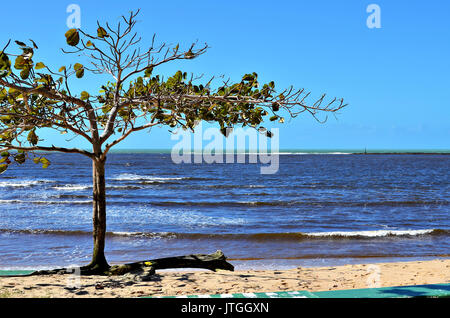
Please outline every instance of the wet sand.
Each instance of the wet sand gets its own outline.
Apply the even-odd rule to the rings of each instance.
[[[266,292],[307,290],[312,292],[319,291],[381,287],[446,283],[450,283],[450,259],[438,259],[440,260],[386,263],[351,265],[328,267],[300,267],[287,270],[250,270],[230,272],[226,271],[213,272],[209,271],[159,271],[148,281],[135,281],[129,277],[106,277],[98,276],[78,277],[71,274],[67,275],[58,275],[23,277],[0,277],[0,297],[12,297],[19,298],[30,297],[34,298],[49,297],[66,298],[73,297],[106,298],[153,296],[170,296],[251,292]]]

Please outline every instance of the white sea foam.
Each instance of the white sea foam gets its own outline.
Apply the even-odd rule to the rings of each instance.
[[[157,181],[176,180],[181,180],[186,178],[180,177],[160,177],[141,175],[125,173],[112,178],[111,177],[112,180],[123,181],[134,181],[138,180],[153,181]]]
[[[325,232],[307,233],[303,233],[308,236],[321,237],[333,237],[337,236],[346,237],[374,237],[397,236],[403,236],[407,235],[411,236],[429,234],[436,230],[433,229],[424,229],[420,230],[383,230],[363,231],[359,231]]]
[[[161,239],[166,238],[164,239],[171,238],[176,238],[176,234],[167,232],[151,233],[133,232],[115,231],[110,233],[117,236],[132,237],[150,237],[154,239]]]
[[[112,185],[107,185],[106,188],[109,189],[114,189],[118,190],[123,189],[141,189],[143,188],[139,186],[121,185],[116,185],[118,186]]]
[[[114,235],[123,236],[135,236],[140,234],[141,233],[135,232],[122,232],[118,231],[116,232],[116,231],[111,233]]]
[[[48,180],[22,180],[20,181],[1,181],[0,183],[0,187],[28,187],[40,184],[48,183],[52,183],[56,181]]]
[[[79,200],[75,201],[65,200],[56,201],[36,200],[32,201],[30,200],[26,200],[11,199],[7,200],[0,200],[0,204],[33,204],[40,205],[61,204],[89,204],[93,202],[90,200]]]
[[[146,221],[142,224],[149,222],[153,224],[160,224],[166,226],[178,226],[197,229],[199,228],[215,226],[225,226],[242,225],[246,223],[245,218],[240,218],[220,216],[212,216],[205,213],[196,212],[191,210],[169,209],[149,209],[145,207],[141,208],[141,210],[131,210],[127,207],[114,207],[109,210],[109,215],[111,220],[118,218],[123,222],[135,222],[137,213],[144,213],[149,217],[142,219]]]
[[[92,186],[84,185],[74,184],[76,185],[72,185],[56,186],[52,187],[53,189],[61,191],[79,191],[88,189]]]

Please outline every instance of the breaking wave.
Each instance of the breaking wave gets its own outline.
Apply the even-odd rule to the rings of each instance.
[[[212,240],[235,240],[258,241],[294,241],[319,240],[365,239],[401,237],[440,236],[446,236],[450,235],[450,229],[422,229],[418,230],[384,230],[362,231],[323,232],[315,232],[307,233],[299,232],[277,233],[232,234],[185,233],[165,232],[135,232],[117,231],[107,232],[107,236],[124,237],[159,238],[160,239],[180,239],[197,240],[201,239]],[[72,235],[91,235],[90,231],[73,230],[75,231],[65,230],[25,229],[0,229],[0,233],[38,234],[63,235],[71,236]]]
[[[0,204],[33,204],[37,205],[66,204],[83,205],[88,204],[92,204],[92,200],[82,200],[84,201],[79,200],[75,201],[61,200],[56,201],[46,200],[23,200],[13,199],[9,199],[7,200],[0,200]]]
[[[125,173],[112,178],[111,179],[111,180],[122,181],[160,181],[158,182],[169,180],[178,180],[187,179],[183,177],[160,177],[141,175]]]
[[[52,188],[56,190],[63,191],[77,191],[86,190],[92,188],[92,186],[86,185],[76,185],[76,184],[74,185],[54,186]]]
[[[0,187],[9,187],[20,188],[31,187],[40,184],[48,183],[52,183],[56,181],[48,180],[22,180],[20,181],[0,181]]]

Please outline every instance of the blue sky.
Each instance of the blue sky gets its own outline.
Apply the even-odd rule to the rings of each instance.
[[[0,40],[1,46],[10,38],[24,41],[31,38],[41,46],[35,59],[57,68],[74,61],[74,57],[62,54],[60,48],[65,47],[66,7],[73,2],[81,7],[81,28],[95,33],[97,20],[115,23],[122,14],[141,8],[137,29],[143,36],[143,44],[150,42],[155,32],[159,41],[187,45],[194,41],[205,42],[211,47],[207,53],[197,59],[165,66],[156,73],[171,75],[178,69],[208,76],[226,76],[238,81],[244,73],[257,72],[261,83],[274,79],[279,89],[291,85],[309,90],[317,97],[326,92],[331,97],[343,97],[349,106],[340,112],[336,119],[332,117],[324,124],[320,124],[306,114],[280,125],[280,149],[450,149],[450,40],[450,1],[323,1],[177,1],[101,1],[27,1],[2,3],[2,13]],[[138,133],[121,144],[119,148],[171,148],[176,142],[171,139],[167,128],[154,129],[149,133]],[[373,2],[381,7],[381,29],[368,29],[366,7]],[[66,142],[67,135],[46,133],[47,144],[85,146],[80,138]],[[96,92],[103,81],[90,77],[72,83],[76,89]]]

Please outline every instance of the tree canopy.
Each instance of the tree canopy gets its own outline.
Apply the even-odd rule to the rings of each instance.
[[[207,51],[208,46],[195,43],[182,50],[179,45],[170,46],[165,43],[156,45],[154,35],[149,48],[142,50],[139,46],[142,40],[134,30],[138,10],[126,17],[114,28],[107,23],[103,25],[99,23],[95,33],[88,33],[80,29],[70,29],[65,35],[69,49],[63,49],[64,53],[75,56],[71,64],[55,67],[36,59],[38,46],[32,39],[27,43],[15,40],[19,52],[10,54],[11,40],[0,52],[0,146],[2,153],[0,171],[4,171],[11,162],[23,163],[28,157],[28,153],[35,150],[81,153],[90,157],[104,155],[114,146],[133,132],[160,125],[193,129],[198,121],[218,122],[224,135],[227,129],[239,125],[253,127],[270,135],[262,126],[265,120],[284,122],[283,111],[294,117],[305,111],[315,117],[319,112],[335,112],[345,106],[342,99],[325,100],[325,94],[308,105],[309,92],[291,87],[277,92],[274,81],[259,84],[257,72],[245,74],[239,83],[221,79],[219,83],[213,83],[213,79],[202,82],[203,77],[179,71],[167,78],[155,73],[158,66],[175,61],[195,59]],[[49,147],[40,146],[39,128],[48,128],[81,136],[94,146],[92,151],[53,146]],[[76,80],[82,79],[88,71],[93,74],[109,74],[112,80],[99,86],[99,92],[84,91],[76,95],[70,90]],[[48,167],[49,160],[35,155],[34,161]],[[76,60],[82,58],[89,60],[85,66]],[[8,152],[11,148],[19,151],[14,153]]]

